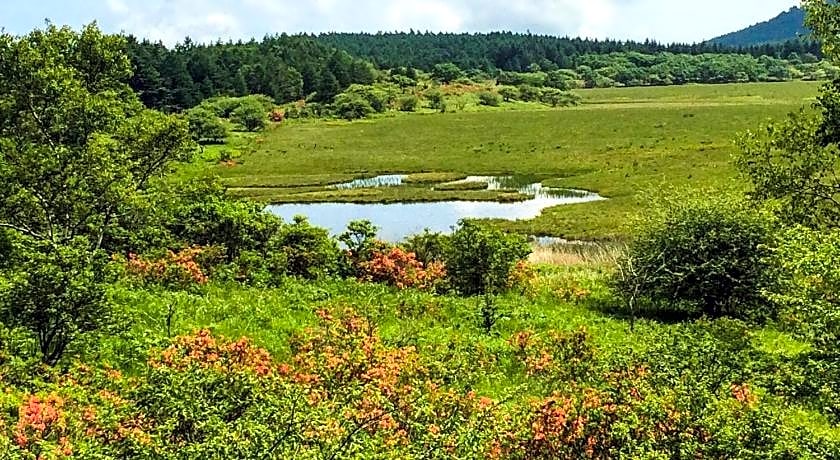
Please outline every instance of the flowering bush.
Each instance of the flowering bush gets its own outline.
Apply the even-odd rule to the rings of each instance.
[[[284,121],[286,117],[286,114],[284,110],[280,109],[275,109],[269,114],[269,118],[272,122],[276,123],[280,123]]]
[[[14,431],[15,442],[19,448],[26,449],[33,447],[50,438],[57,441],[59,445],[58,454],[65,456],[72,456],[72,448],[67,441],[66,432],[66,422],[63,410],[64,400],[56,394],[51,394],[44,398],[34,395],[28,397],[18,410],[19,418]]]
[[[817,453],[828,459],[838,453],[838,446],[823,440],[811,441],[807,433],[786,428],[779,414],[770,409],[747,382],[727,383],[713,402],[699,404],[692,384],[661,385],[648,365],[629,363],[602,368],[591,363],[596,357],[587,331],[540,334],[527,331],[513,335],[507,346],[524,367],[511,369],[513,378],[527,378],[531,384],[507,395],[492,399],[454,384],[415,345],[390,346],[370,320],[348,309],[317,311],[318,325],[293,337],[287,360],[279,360],[247,339],[229,340],[204,330],[172,340],[170,345],[152,352],[146,366],[130,378],[106,366],[94,369],[79,365],[64,375],[54,371],[40,384],[42,391],[12,386],[0,393],[0,444],[6,459],[117,458],[250,458],[516,459],[727,458],[739,451],[752,458],[797,458],[796,454]],[[479,369],[494,363],[476,363]]]
[[[395,286],[401,289],[405,288],[434,289],[442,283],[446,276],[445,266],[439,262],[431,262],[426,265],[416,259],[415,254],[404,250],[398,247],[393,247],[389,250],[381,252],[377,251],[373,253],[371,260],[362,262],[360,266],[361,278],[366,281],[383,283]]]
[[[552,332],[539,336],[529,331],[518,332],[509,341],[517,358],[524,366],[526,374],[530,376],[547,376],[552,378],[565,380],[574,379],[580,380],[586,377],[591,368],[595,350],[591,343],[591,337],[584,328],[570,333],[564,333]]]
[[[169,250],[162,257],[154,259],[147,259],[134,254],[129,254],[126,266],[129,274],[145,283],[152,284],[158,284],[176,288],[184,288],[196,285],[202,285],[208,283],[208,277],[202,265],[216,253],[216,249],[196,246],[176,252]]]
[[[524,294],[531,290],[533,284],[536,277],[536,273],[532,265],[524,260],[520,260],[515,264],[508,277],[507,288],[511,290],[518,289]]]

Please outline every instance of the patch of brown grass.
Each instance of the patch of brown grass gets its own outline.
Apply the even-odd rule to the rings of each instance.
[[[614,264],[623,247],[620,243],[600,243],[578,242],[570,242],[550,245],[535,245],[528,262],[535,264],[566,266],[578,266],[582,265],[597,266],[608,266]]]

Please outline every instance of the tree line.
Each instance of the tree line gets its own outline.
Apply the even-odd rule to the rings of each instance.
[[[127,53],[131,61],[134,73],[129,83],[147,107],[169,111],[178,111],[196,106],[205,99],[218,95],[241,96],[252,94],[265,94],[280,103],[307,98],[320,102],[331,101],[333,97],[352,84],[371,84],[375,77],[375,70],[369,62],[352,57],[347,53],[302,36],[279,35],[266,37],[261,41],[198,44],[188,39],[170,49],[162,44],[131,37],[127,37]]]
[[[126,51],[134,70],[129,84],[147,107],[172,112],[188,109],[213,96],[267,95],[279,104],[301,100],[328,104],[353,84],[369,85],[386,77],[389,69],[401,69],[397,73],[414,77],[418,71],[440,73],[440,66],[445,64],[461,70],[457,74],[477,80],[497,79],[501,72],[546,72],[573,69],[585,86],[660,85],[700,82],[705,83],[780,80],[795,78],[831,79],[831,70],[813,68],[792,72],[788,65],[815,64],[821,57],[817,44],[802,41],[740,49],[704,44],[689,45],[589,40],[507,33],[467,34],[372,34],[276,35],[257,40],[200,44],[188,39],[173,47],[130,36],[126,38]]]
[[[413,67],[428,71],[438,63],[451,62],[463,69],[526,71],[535,64],[543,68],[555,67],[568,69],[578,67],[582,56],[629,52],[648,54],[664,53],[697,55],[702,54],[747,54],[757,57],[766,55],[785,59],[793,53],[820,55],[820,47],[817,42],[804,40],[748,47],[733,47],[712,43],[686,44],[664,44],[649,39],[643,42],[587,39],[503,32],[469,34],[465,33],[421,33],[412,31],[407,33],[329,33],[310,37],[328,45],[370,61],[380,68]]]

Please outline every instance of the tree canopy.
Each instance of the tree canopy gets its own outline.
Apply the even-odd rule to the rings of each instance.
[[[172,161],[187,159],[194,150],[186,120],[145,109],[126,82],[131,76],[130,62],[123,53],[125,43],[123,37],[103,35],[94,24],[77,33],[68,28],[49,27],[19,38],[6,34],[0,36],[0,228],[11,229],[36,240],[62,244],[80,236],[87,237],[94,248],[100,247],[104,235],[134,195],[148,187],[152,178],[164,172]]]
[[[770,124],[758,131],[745,133],[740,140],[741,152],[736,158],[739,168],[753,183],[755,196],[760,199],[774,201],[782,215],[789,221],[816,227],[840,227],[840,178],[836,175],[840,164],[840,81],[835,81],[822,87],[816,105],[816,111],[802,111],[790,115],[784,122]],[[802,3],[808,13],[807,22],[823,45],[825,55],[835,63],[840,62],[840,4],[823,0],[809,0]]]

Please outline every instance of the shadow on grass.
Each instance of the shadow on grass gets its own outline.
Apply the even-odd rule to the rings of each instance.
[[[587,299],[582,303],[586,308],[612,318],[630,322],[637,320],[646,320],[666,324],[676,324],[698,320],[703,317],[703,313],[691,305],[672,304],[668,305],[656,304],[650,301],[641,303],[635,308],[631,310],[622,300],[612,296]]]

